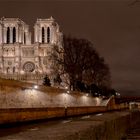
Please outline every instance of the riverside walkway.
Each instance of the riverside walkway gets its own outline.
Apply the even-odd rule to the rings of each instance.
[[[52,140],[120,140],[124,134],[131,124],[134,121],[139,119],[140,113],[140,112],[132,113],[128,111],[117,111],[113,112],[110,112],[91,115],[81,116],[72,118],[68,118],[60,120],[43,122],[39,123],[35,123],[28,125],[18,126],[5,128],[1,127],[0,130],[0,140]]]

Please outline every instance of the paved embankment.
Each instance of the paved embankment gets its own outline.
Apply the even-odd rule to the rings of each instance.
[[[140,114],[140,112],[136,111],[138,112],[120,111],[122,112],[113,112],[95,115],[93,115],[77,118],[79,119],[71,119],[60,121],[51,125],[45,123],[40,126],[41,125],[32,125],[34,126],[29,128],[31,129],[27,129],[23,131],[19,131],[11,135],[0,137],[0,140],[27,140],[77,140],[120,140],[121,138],[128,129],[138,122]]]

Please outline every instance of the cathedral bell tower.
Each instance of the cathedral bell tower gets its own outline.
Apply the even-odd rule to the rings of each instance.
[[[29,31],[29,26],[26,24],[21,20],[17,18],[6,18],[2,17],[0,21],[0,44],[1,48],[0,52],[0,72],[6,74],[18,74],[20,71],[21,61],[20,63],[21,56],[20,49],[21,51],[20,46],[24,44],[28,45],[31,44],[31,34]]]
[[[34,41],[32,44],[31,39],[31,34],[29,30],[29,26],[26,24],[21,20],[17,18],[6,18],[2,17],[0,21],[0,74],[1,78],[22,80],[34,82],[36,79],[41,80],[43,79],[44,75],[48,75],[52,82],[57,73],[58,69],[59,69],[57,64],[52,58],[52,54],[53,54],[56,47],[56,45],[58,49],[62,48],[62,34],[59,29],[59,26],[52,17],[51,17],[47,19],[37,19],[37,20],[34,26]]]
[[[37,64],[41,65],[42,71],[49,76],[50,79],[54,79],[55,78],[57,73],[58,73],[58,66],[55,61],[52,57],[55,50],[55,47],[59,47],[57,48],[60,49],[62,48],[62,39],[63,37],[62,32],[60,32],[59,26],[51,16],[49,19],[37,19],[37,20],[34,26],[34,44],[36,44],[36,49],[38,46],[38,55],[36,56],[36,60],[38,60]],[[59,54],[58,55],[59,57]]]

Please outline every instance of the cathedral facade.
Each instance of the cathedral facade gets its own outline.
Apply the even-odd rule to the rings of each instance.
[[[21,19],[15,18],[1,18],[0,23],[0,77],[8,79],[11,79],[27,81],[31,81],[31,82],[36,80],[41,81],[44,77],[47,74],[51,80],[52,84],[54,79],[59,72],[59,68],[58,68],[56,63],[52,58],[51,60],[53,52],[54,54],[54,49],[57,45],[57,49],[61,49],[62,47],[63,34],[61,32],[59,28],[59,26],[51,16],[50,18],[46,19],[37,19],[36,23],[34,25],[34,40],[32,44],[32,40],[31,33],[29,30],[29,26],[22,21]],[[57,55],[58,57],[62,57],[58,54]]]

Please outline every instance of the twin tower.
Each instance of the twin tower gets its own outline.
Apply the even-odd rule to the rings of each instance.
[[[53,68],[57,66],[60,67],[51,59],[54,51],[54,47],[57,46],[60,50],[62,47],[63,35],[60,31],[59,26],[52,17],[51,17],[47,19],[37,19],[37,20],[34,26],[34,40],[32,44],[32,40],[31,33],[29,30],[29,26],[26,24],[21,20],[17,18],[6,18],[2,17],[0,21],[0,76],[3,78],[9,79],[26,80],[31,81],[31,82],[35,80],[40,80],[47,74],[51,80],[53,84],[53,80],[56,76],[59,70],[59,68]],[[59,58],[59,53],[58,56]]]

